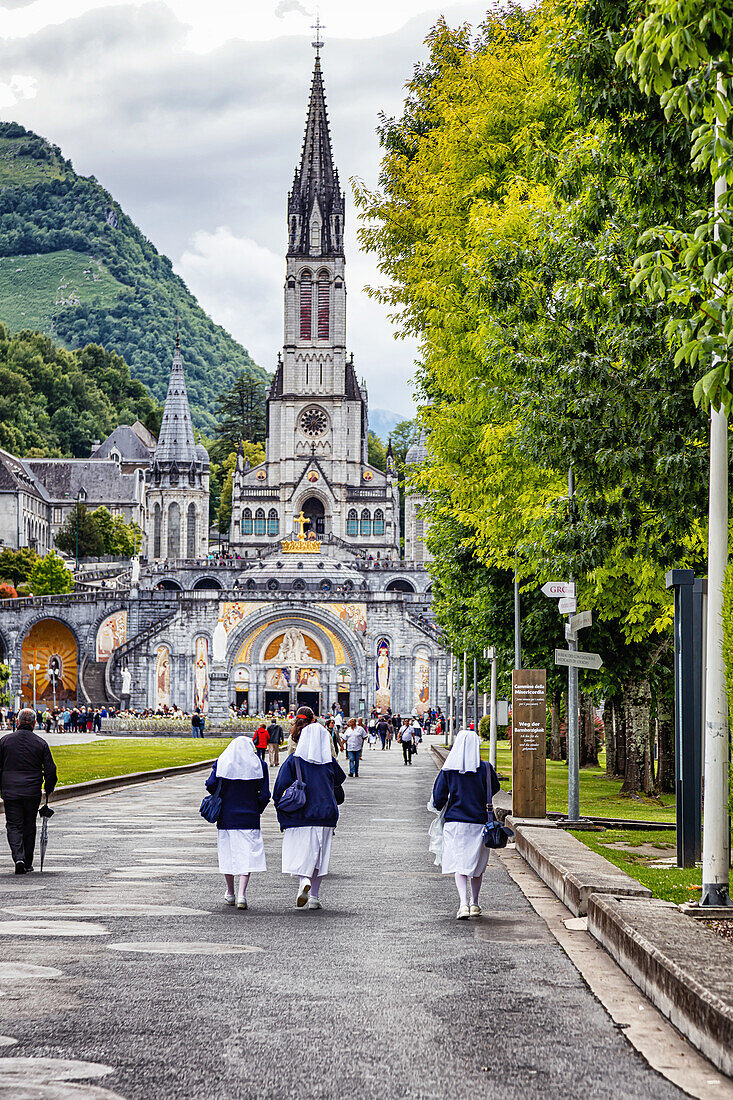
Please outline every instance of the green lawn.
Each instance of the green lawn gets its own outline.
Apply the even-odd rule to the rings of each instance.
[[[14,332],[24,329],[41,331],[50,336],[54,336],[52,318],[55,313],[66,305],[98,301],[102,304],[111,304],[123,287],[98,261],[84,254],[69,249],[43,254],[4,257],[0,259],[0,320]]]
[[[139,738],[125,738],[65,746],[56,746],[51,749],[57,767],[60,786],[97,779],[166,767],[186,764],[217,757],[229,742],[229,738]]]
[[[605,778],[605,754],[601,753],[599,766],[580,769],[580,809],[583,816],[632,820],[642,820],[675,823],[675,800],[673,795],[665,795],[660,799],[626,797],[620,795],[621,781]],[[547,811],[552,812],[567,813],[567,767],[564,763],[547,760]],[[497,762],[499,774],[507,777],[502,783],[502,790],[511,791],[511,749],[507,741],[499,741],[497,745]],[[482,752],[483,757],[488,759],[488,746],[483,745]]]
[[[674,858],[676,853],[675,833],[665,831],[640,831],[608,830],[600,833],[572,832],[578,839],[641,883],[651,889],[655,897],[678,903],[700,899],[701,868],[683,869],[675,867],[659,867],[658,860],[662,858]],[[608,845],[623,844],[628,851],[623,851]]]

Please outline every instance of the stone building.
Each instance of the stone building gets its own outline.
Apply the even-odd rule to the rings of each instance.
[[[206,558],[208,550],[209,456],[202,444],[195,444],[179,342],[177,338],[160,432],[151,463],[146,475],[146,515],[144,553],[149,561],[197,560]]]
[[[35,474],[29,462],[0,449],[0,546],[16,550],[25,547],[36,550],[40,554],[44,554],[52,547],[52,537],[50,527],[50,497],[44,485]]]
[[[393,465],[385,473],[368,464],[368,404],[365,384],[360,382],[346,342],[346,295],[344,238],[345,200],[334,166],[320,60],[316,58],[301,157],[288,200],[288,245],[284,297],[284,344],[267,400],[266,462],[248,469],[240,458],[234,473],[230,547],[247,557],[277,545],[277,540],[294,530],[295,517],[304,514],[307,531],[322,539],[333,539],[377,557],[399,557],[400,538],[398,484]]]
[[[431,558],[425,543],[426,530],[423,509],[426,497],[416,488],[410,486],[408,472],[408,483],[405,494],[405,521],[404,554],[405,561],[414,565],[425,565]],[[406,457],[406,463],[413,471],[425,462],[428,455],[425,429],[422,429],[418,442],[409,447]]]

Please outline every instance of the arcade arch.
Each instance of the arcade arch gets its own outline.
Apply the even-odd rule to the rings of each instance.
[[[41,703],[53,705],[54,702],[76,702],[78,678],[78,644],[76,636],[66,624],[55,618],[44,618],[33,623],[23,639],[21,650],[21,695],[24,703],[31,705]],[[54,668],[57,672],[55,677],[50,673]]]

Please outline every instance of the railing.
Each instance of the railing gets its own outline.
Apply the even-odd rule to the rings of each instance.
[[[51,605],[71,607],[87,603],[97,602],[100,598],[118,601],[123,595],[127,595],[129,590],[125,589],[102,589],[96,588],[92,591],[25,597],[18,597],[0,602],[0,610],[16,610],[23,611],[35,607],[46,607]]]
[[[416,628],[420,630],[438,644],[443,645],[442,633],[435,623],[429,620],[424,616],[419,616],[408,610],[407,618]]]
[[[125,712],[124,717],[102,717],[102,733],[136,732],[154,734],[191,735],[191,716],[186,714],[172,716],[151,715],[143,716]],[[264,715],[252,715],[244,717],[226,717],[220,721],[207,717],[206,722],[209,730],[220,730],[227,734],[253,732],[265,719]]]

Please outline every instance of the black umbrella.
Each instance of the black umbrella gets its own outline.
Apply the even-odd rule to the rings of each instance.
[[[43,872],[44,859],[48,841],[48,821],[55,811],[48,806],[48,794],[47,792],[45,803],[39,810],[39,814],[42,818],[42,822],[40,842],[40,871]]]

